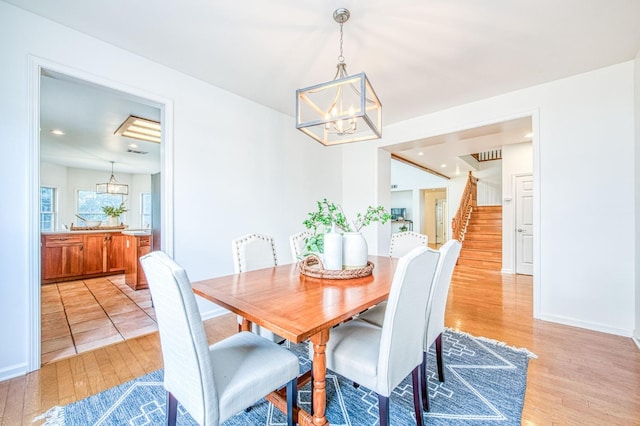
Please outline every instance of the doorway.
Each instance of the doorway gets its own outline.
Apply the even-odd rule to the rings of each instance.
[[[38,58],[31,57],[30,62],[31,87],[29,103],[31,114],[30,124],[31,130],[30,143],[31,147],[30,172],[30,222],[29,261],[30,267],[29,292],[29,316],[30,320],[29,331],[29,362],[28,369],[32,371],[41,368],[41,338],[42,334],[41,321],[42,317],[40,239],[40,196],[41,174],[40,164],[43,153],[50,154],[49,148],[42,145],[42,135],[45,131],[49,132],[48,124],[42,122],[42,111],[50,100],[42,96],[42,78],[54,77],[67,83],[72,82],[106,92],[119,94],[123,98],[157,108],[160,113],[159,120],[162,124],[162,149],[159,156],[158,169],[162,176],[161,181],[162,200],[160,205],[161,217],[160,229],[163,238],[161,247],[156,248],[173,255],[172,214],[173,195],[172,190],[172,163],[173,151],[172,131],[173,108],[171,100],[108,80]],[[95,159],[80,160],[87,168]],[[66,222],[57,221],[57,226],[62,228]],[[67,205],[72,204],[76,201],[66,200]]]

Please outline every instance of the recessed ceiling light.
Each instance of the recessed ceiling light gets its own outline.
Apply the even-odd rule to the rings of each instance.
[[[441,168],[446,168],[447,166],[447,164],[443,164],[445,163],[441,164]]]
[[[161,126],[159,122],[134,116],[129,116],[118,128],[114,133],[114,134],[130,138],[152,142],[161,143]]]
[[[526,134],[525,133],[525,138],[532,138],[532,133],[530,132]]]
[[[129,145],[128,143],[128,147],[133,148],[137,148],[138,146],[138,145],[134,143],[130,143]]]
[[[418,156],[423,156],[424,154],[424,152],[420,151],[419,153],[418,151]]]
[[[50,131],[52,132],[51,133],[55,135],[65,135],[65,132],[61,131],[63,130],[58,129],[54,129]]]

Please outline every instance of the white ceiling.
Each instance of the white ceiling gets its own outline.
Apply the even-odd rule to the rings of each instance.
[[[160,110],[138,98],[109,89],[73,79],[69,77],[45,71],[41,78],[40,139],[40,153],[41,161],[73,167],[87,169],[110,170],[113,160],[115,173],[133,173],[152,174],[160,171],[160,144],[122,137],[114,134],[116,130],[129,115],[160,121]],[[53,129],[64,131],[64,136],[51,133]]]
[[[348,7],[352,17],[344,26],[344,55],[350,74],[365,70],[383,105],[383,132],[386,125],[438,110],[633,59],[640,49],[640,0],[540,0],[534,1],[418,0],[320,1],[253,0],[220,2],[197,0],[80,1],[76,0],[4,0],[10,3],[285,113],[293,116],[296,89],[333,79],[338,53],[339,27],[331,17],[337,7]]]

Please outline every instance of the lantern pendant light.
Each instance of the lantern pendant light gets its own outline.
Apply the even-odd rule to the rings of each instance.
[[[343,54],[343,25],[350,18],[350,12],[344,8],[338,8],[333,15],[334,19],[340,26],[340,54],[338,58],[337,70],[333,80],[302,89],[296,90],[296,128],[324,145],[332,145],[381,138],[381,104],[364,72],[348,76]]]

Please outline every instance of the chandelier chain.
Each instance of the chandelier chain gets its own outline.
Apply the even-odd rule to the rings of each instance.
[[[343,24],[341,21],[340,26],[340,54],[338,58],[339,63],[343,64],[344,63],[343,48]]]

